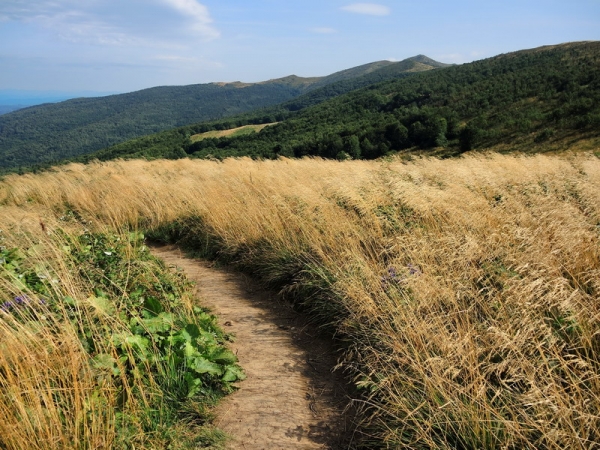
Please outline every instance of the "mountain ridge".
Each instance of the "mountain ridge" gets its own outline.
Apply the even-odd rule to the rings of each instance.
[[[305,94],[299,108],[294,110],[296,99],[268,110],[231,118],[225,121],[193,125],[130,141],[87,156],[79,161],[104,160],[119,158],[175,158],[186,156],[205,158],[219,158],[248,156],[258,158],[317,156],[329,158],[376,158],[394,152],[414,152],[452,156],[474,149],[492,149],[530,152],[563,150],[583,145],[600,146],[600,50],[600,41],[594,41],[526,50],[496,56],[475,62],[388,80],[340,95],[310,106],[312,92]],[[257,133],[233,137],[210,138],[192,142],[189,136],[212,130],[224,130],[248,124],[263,124],[280,122]],[[278,114],[288,118],[279,121]]]
[[[335,73],[325,77],[302,78],[295,75],[256,83],[211,83],[181,86],[158,86],[124,94],[117,94],[92,98],[77,98],[54,104],[47,104],[29,107],[0,116],[0,168],[12,168],[39,163],[46,163],[93,152],[137,137],[202,121],[215,120],[283,103],[304,94],[338,83],[346,83],[337,90],[320,97],[316,101],[355,88],[352,81],[359,79],[357,87],[371,82],[369,77],[379,75],[381,79],[400,76],[402,71],[412,69],[415,64],[405,59],[404,65],[397,63],[383,64],[379,62],[367,64]]]

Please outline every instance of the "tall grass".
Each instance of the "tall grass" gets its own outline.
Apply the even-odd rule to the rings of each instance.
[[[181,352],[174,341],[181,336],[180,327],[196,323],[216,336],[213,319],[193,306],[191,286],[179,275],[171,273],[149,255],[136,233],[124,233],[74,218],[71,210],[57,220],[42,210],[33,211],[3,207],[0,241],[0,448],[12,449],[195,448],[199,444],[219,443],[220,435],[207,426],[201,426],[209,417],[207,407],[219,394],[220,383],[203,377],[204,398],[189,395],[186,364],[177,361]]]
[[[181,240],[202,252],[251,272],[307,309],[348,343],[339,367],[348,371],[364,394],[357,402],[363,405],[363,444],[388,447],[485,449],[518,448],[592,448],[600,442],[600,299],[600,160],[591,154],[556,156],[518,156],[480,155],[451,160],[419,159],[409,163],[398,160],[375,162],[356,161],[288,160],[255,162],[251,160],[123,162],[85,166],[72,165],[51,173],[6,178],[0,186],[2,209],[58,219],[68,209],[93,225],[143,227],[162,237]]]

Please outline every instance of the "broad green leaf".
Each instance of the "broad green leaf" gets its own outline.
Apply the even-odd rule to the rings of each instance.
[[[97,369],[106,370],[110,370],[114,376],[120,375],[120,371],[116,364],[116,360],[110,355],[106,354],[98,354],[93,358],[92,363],[93,367]]]
[[[185,327],[181,332],[180,334],[186,341],[191,342],[200,336],[200,330],[197,325],[193,324],[189,324],[185,326]]]
[[[222,378],[222,381],[229,382],[233,382],[239,380],[244,380],[246,377],[242,370],[237,366],[231,366],[227,367],[224,374]]]
[[[212,333],[201,329],[200,334],[200,340],[206,345],[216,345],[217,341],[216,336]]]
[[[223,374],[223,370],[219,364],[210,361],[200,356],[194,358],[191,368],[196,372],[202,374],[207,374],[216,376],[220,376]]]
[[[229,350],[223,347],[218,347],[215,351],[211,353],[210,358],[213,361],[217,363],[226,365],[233,364],[238,360],[233,353]]]
[[[174,322],[174,318],[172,314],[168,313],[162,313],[155,317],[141,320],[147,330],[151,333],[163,332],[167,332],[171,330]]]
[[[193,357],[199,354],[198,350],[196,348],[190,341],[186,341],[185,344],[184,352],[186,359],[190,360]]]
[[[195,376],[188,372],[184,375],[187,385],[188,388],[188,392],[187,396],[189,397],[193,397],[200,390],[202,386],[202,380],[198,377]]]
[[[128,235],[129,242],[134,243],[138,241],[143,241],[144,237],[144,234],[141,232],[129,232]]]
[[[164,310],[159,300],[153,297],[150,296],[144,299],[144,308],[148,311],[155,315],[158,315],[164,311]]]
[[[136,335],[130,335],[125,338],[124,342],[134,348],[138,347],[137,348],[142,350],[146,350],[148,348],[149,344],[149,340],[146,338],[142,336]]]

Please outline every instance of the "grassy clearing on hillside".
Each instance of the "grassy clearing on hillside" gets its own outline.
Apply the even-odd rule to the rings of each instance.
[[[274,125],[276,123],[270,123],[268,124],[252,125],[248,125],[226,130],[216,130],[198,134],[194,135],[190,138],[192,143],[200,141],[204,139],[210,138],[233,137],[247,135],[260,132],[263,129],[268,126]]]
[[[341,364],[363,392],[363,445],[446,449],[592,448],[600,439],[600,159],[590,154],[563,156],[504,156],[490,153],[451,160],[419,159],[408,163],[397,160],[379,162],[306,160],[254,161],[134,161],[68,166],[52,173],[8,177],[0,185],[0,201],[5,211],[29,211],[43,218],[59,215],[66,205],[84,219],[112,227],[141,227],[167,239],[176,239],[198,251],[250,272],[306,309],[348,343]]]

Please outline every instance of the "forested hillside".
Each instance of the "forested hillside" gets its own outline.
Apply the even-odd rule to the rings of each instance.
[[[316,155],[333,158],[375,158],[393,151],[408,149],[437,149],[451,155],[473,149],[492,148],[534,151],[566,148],[583,139],[598,139],[600,132],[600,42],[581,42],[521,51],[458,66],[422,73],[409,77],[387,81],[342,95],[292,113],[294,102],[310,102],[311,93],[282,107],[219,122],[198,124],[135,140],[107,149],[85,159],[109,159],[117,157],[222,157],[248,155],[254,157],[264,157]],[[203,140],[192,143],[189,136],[214,129],[232,128],[250,123],[266,123],[281,121],[253,135]]]
[[[49,104],[28,108],[0,117],[0,168],[12,168],[42,163],[51,163],[62,159],[90,153],[130,139],[193,123],[218,119],[282,103],[310,91],[315,92],[298,103],[293,103],[276,111],[295,110],[379,81],[410,75],[416,72],[445,66],[421,55],[399,62],[380,61],[345,70],[325,77],[305,78],[293,76],[253,84],[241,83],[216,83],[186,86],[152,88],[132,93],[98,98],[82,98],[55,104]]]
[[[303,92],[303,86],[276,82],[246,86],[237,84],[216,85],[211,84],[174,87],[158,87],[132,93],[99,98],[84,98],[26,108],[0,117],[0,167],[13,167],[40,162],[49,162],[76,155],[88,153],[129,139],[198,121],[211,120],[286,101]]]

